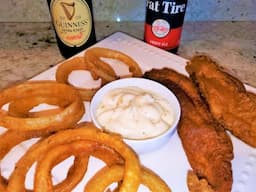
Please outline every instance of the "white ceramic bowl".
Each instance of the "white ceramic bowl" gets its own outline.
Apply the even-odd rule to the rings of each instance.
[[[98,128],[102,128],[101,127],[97,120],[95,116],[96,110],[102,99],[106,93],[113,89],[133,86],[144,89],[157,94],[166,99],[170,104],[174,113],[174,120],[170,128],[162,134],[158,136],[152,138],[144,139],[124,139],[125,142],[131,147],[139,154],[156,150],[160,147],[164,145],[170,139],[172,135],[176,130],[180,117],[181,111],[179,103],[175,95],[169,89],[157,82],[150,80],[142,78],[125,78],[123,79],[117,80],[109,83],[101,88],[94,96],[91,101],[90,108],[90,114],[93,122]]]

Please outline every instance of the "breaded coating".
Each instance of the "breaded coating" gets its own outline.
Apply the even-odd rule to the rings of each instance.
[[[187,178],[187,183],[189,191],[190,192],[214,192],[214,191],[208,183],[206,179],[198,179],[197,175],[192,171],[188,171]]]
[[[206,56],[194,56],[191,61],[186,67],[186,69],[190,75],[191,78],[198,87],[203,98],[205,99],[214,118],[235,136],[251,146],[256,148],[256,97],[254,93],[248,93],[245,88],[243,84],[236,78],[227,73],[216,64],[213,60]]]
[[[233,181],[232,176],[231,161],[233,158],[233,149],[231,139],[224,130],[224,128],[213,119],[207,107],[201,98],[195,86],[189,78],[171,69],[166,68],[162,69],[154,69],[145,73],[144,77],[150,79],[158,81],[173,91],[176,95],[181,105],[181,112],[182,110],[181,119],[178,128],[178,133],[189,162],[194,172],[199,179],[205,179],[213,190],[217,192],[226,192],[231,191]]]

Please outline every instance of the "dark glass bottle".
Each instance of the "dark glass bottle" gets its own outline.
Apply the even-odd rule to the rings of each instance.
[[[90,0],[47,0],[49,7],[54,28],[59,49],[63,57],[68,58],[80,52],[90,46],[96,43],[96,38],[94,25],[92,5],[92,1]]]
[[[146,11],[145,26],[144,41],[152,45],[174,53],[176,53],[178,49],[181,37],[183,23],[186,9],[187,5],[187,0],[146,0]]]

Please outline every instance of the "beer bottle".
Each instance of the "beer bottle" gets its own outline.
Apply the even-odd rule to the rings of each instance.
[[[146,0],[146,10],[145,27],[144,38],[145,42],[173,53],[177,53],[181,37],[183,23],[187,4],[187,0]]]
[[[47,0],[49,7],[52,20],[56,36],[58,46],[61,53],[63,57],[68,58],[96,43],[96,38],[93,19],[92,0]]]

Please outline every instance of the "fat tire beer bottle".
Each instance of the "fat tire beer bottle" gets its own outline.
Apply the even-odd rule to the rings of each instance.
[[[47,0],[49,7],[53,24],[55,31],[58,46],[61,53],[63,57],[68,58],[96,43],[96,38],[94,24],[93,19],[92,0]]]
[[[182,31],[182,27],[184,19],[187,4],[187,0],[146,0],[146,11],[145,26],[144,41],[152,45],[171,52],[173,53],[177,53],[180,41]]]

